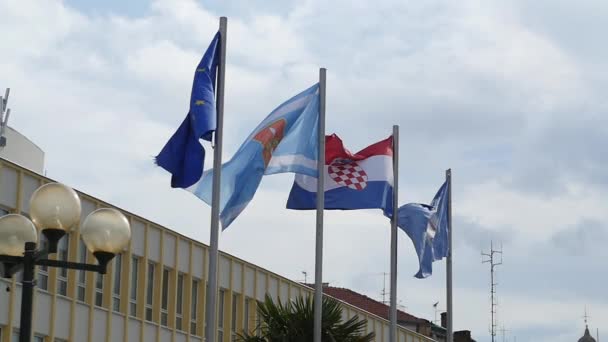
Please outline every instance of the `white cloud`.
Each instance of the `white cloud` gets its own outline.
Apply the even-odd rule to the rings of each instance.
[[[489,228],[499,230],[505,227],[511,227],[518,232],[530,243],[544,241],[553,234],[578,223],[582,218],[604,222],[608,221],[608,216],[602,208],[607,199],[602,190],[592,188],[588,188],[581,184],[570,184],[565,192],[560,193],[560,196],[547,198],[546,196],[523,193],[506,187],[496,182],[489,182],[471,186],[459,194],[458,207],[454,209],[455,213],[472,218],[480,224]]]

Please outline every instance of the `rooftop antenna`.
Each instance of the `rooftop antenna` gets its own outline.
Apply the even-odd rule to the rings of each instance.
[[[10,116],[10,109],[7,109],[7,103],[10,92],[10,88],[6,88],[4,97],[0,96],[0,151],[6,146],[6,142],[5,131],[8,124],[8,120]]]
[[[502,338],[502,342],[505,342],[506,332],[508,332],[508,331],[504,326],[503,324],[503,326],[499,331],[501,332]]]
[[[496,318],[496,309],[497,305],[495,296],[496,292],[496,288],[497,284],[494,279],[495,267],[502,264],[502,243],[500,250],[495,250],[493,246],[493,241],[491,241],[491,247],[489,253],[481,252],[482,258],[482,263],[490,263],[491,283],[491,326],[490,324],[491,341],[495,342],[496,333],[497,329]],[[500,255],[500,261],[497,261],[495,255]],[[503,338],[504,341],[504,335]]]
[[[433,323],[437,325],[441,325],[439,324],[438,323],[437,316],[438,310],[438,306],[439,302],[435,302],[433,305],[434,311],[434,319]]]
[[[304,283],[307,284],[307,273],[306,271],[302,271],[302,273],[304,276]]]
[[[386,278],[389,273],[385,272],[380,273],[383,275],[383,288],[381,292],[382,299],[382,303],[385,304],[389,303],[386,300],[387,293],[388,294],[386,290]]]
[[[588,315],[586,305],[585,307],[584,316],[582,317],[584,320],[586,328],[588,327],[588,319],[591,317],[589,316]]]
[[[407,306],[403,304],[403,300],[399,300],[397,306],[399,310],[401,310],[405,311],[407,308]]]

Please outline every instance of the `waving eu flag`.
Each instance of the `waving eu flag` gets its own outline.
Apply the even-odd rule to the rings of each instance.
[[[227,228],[244,209],[253,197],[264,175],[289,172],[317,177],[317,162],[319,106],[319,85],[317,84],[295,96],[278,107],[265,118],[247,138],[230,160],[222,165],[220,191],[220,219],[223,229]],[[213,169],[205,172],[201,180],[187,189],[211,206]]]
[[[175,133],[169,140],[156,158],[156,163],[172,174],[171,186],[175,188],[186,188],[199,181],[203,173],[205,150],[198,140],[201,138],[211,142],[212,133],[216,128],[216,117],[215,94],[216,74],[220,56],[220,34],[218,31],[197,67],[195,72],[191,95],[189,111],[186,117]]]
[[[415,277],[420,278],[426,278],[432,274],[432,263],[448,256],[450,245],[449,247],[448,232],[449,227],[448,220],[448,184],[446,181],[438,191],[430,205],[415,203],[411,203],[401,206],[398,210],[398,226],[407,233],[413,243],[419,259],[420,268]]]

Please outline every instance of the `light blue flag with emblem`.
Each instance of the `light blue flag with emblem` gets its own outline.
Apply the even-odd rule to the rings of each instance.
[[[426,278],[432,274],[432,263],[448,256],[450,245],[449,247],[448,231],[449,227],[448,220],[448,184],[446,181],[438,191],[430,205],[415,203],[411,203],[401,206],[398,210],[398,227],[405,231],[412,241],[419,259],[420,268],[414,277],[419,278]]]
[[[289,172],[317,177],[319,101],[319,85],[316,84],[282,104],[270,113],[255,129],[247,138],[230,160],[222,165],[220,191],[220,220],[223,230],[227,228],[244,209],[253,197],[264,175]],[[213,170],[207,170],[197,183],[187,189],[211,206]]]

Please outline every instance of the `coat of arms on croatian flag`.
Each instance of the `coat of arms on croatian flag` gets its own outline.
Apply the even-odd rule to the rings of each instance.
[[[325,209],[338,209],[345,210],[379,208],[384,210],[385,214],[391,214],[392,208],[393,174],[393,139],[390,137],[367,147],[359,152],[353,154],[345,148],[341,139],[336,134],[326,137],[326,162],[324,175],[325,179]],[[310,210],[316,208],[316,197],[317,181],[315,177],[297,174],[287,204],[288,209]]]

